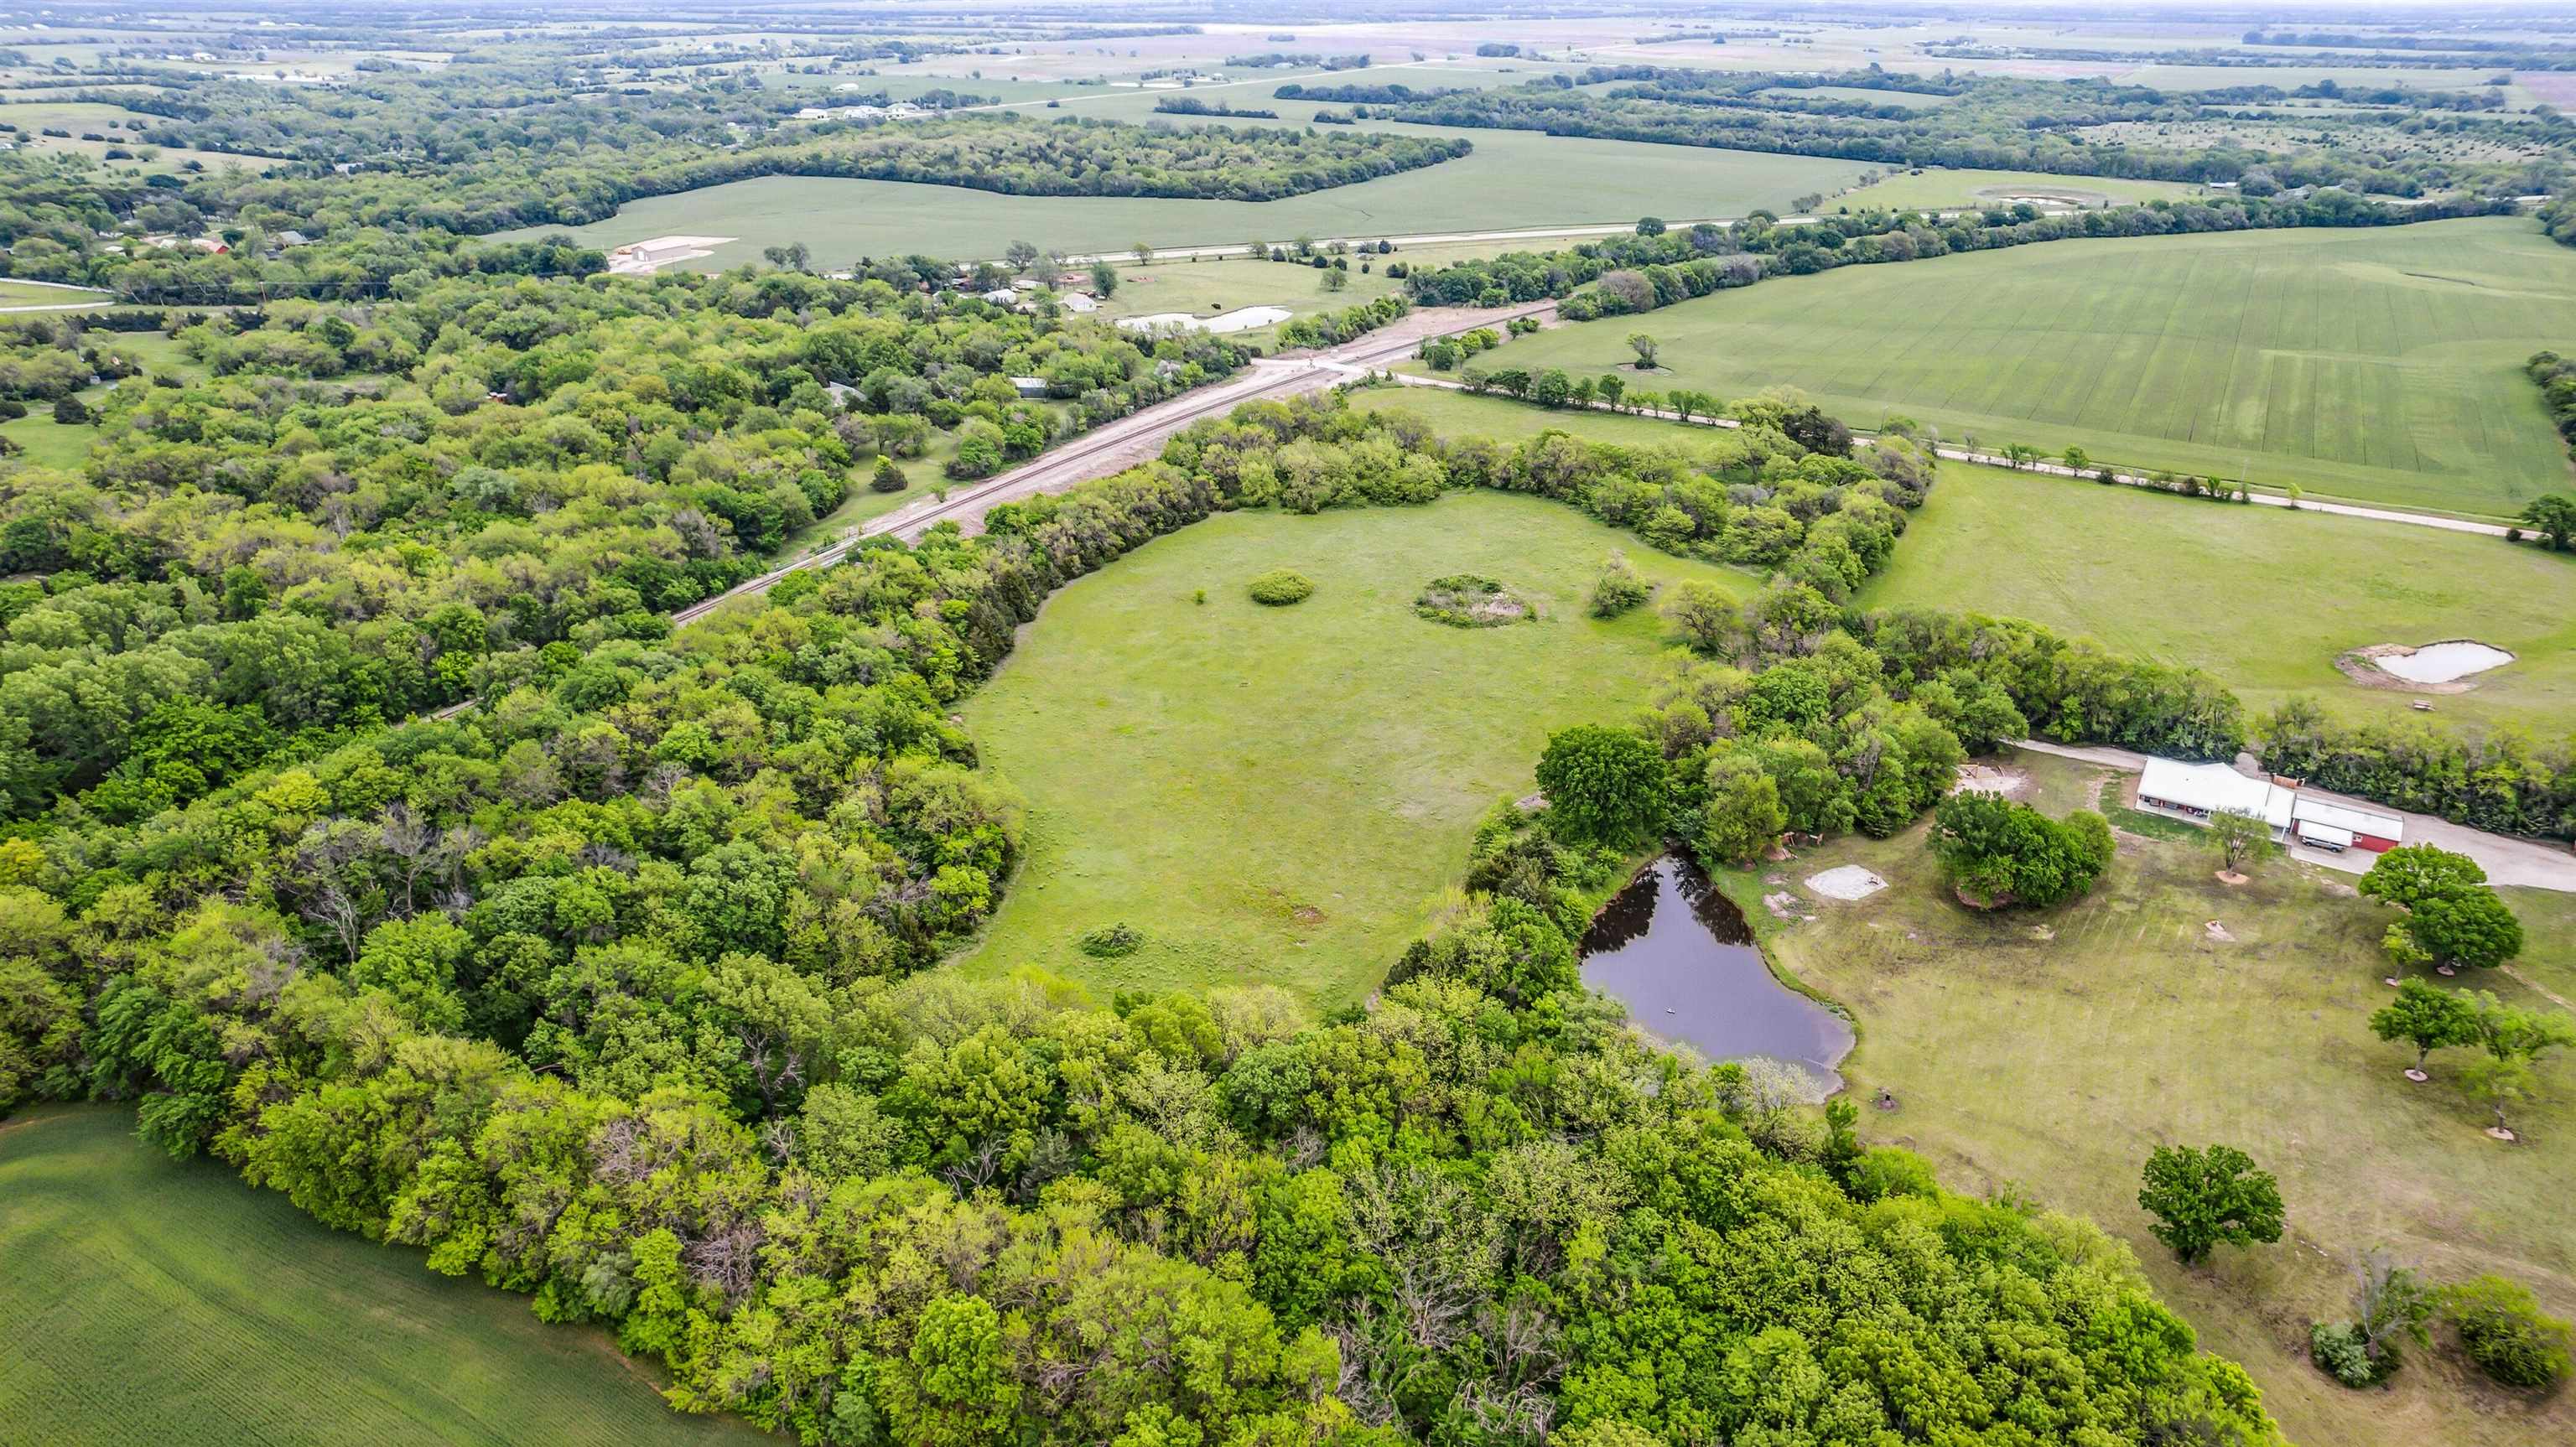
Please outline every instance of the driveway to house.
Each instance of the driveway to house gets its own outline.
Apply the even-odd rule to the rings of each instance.
[[[2547,842],[2480,831],[2432,816],[2400,810],[2369,800],[2304,786],[2299,792],[2353,808],[2396,816],[2404,820],[2406,843],[2428,843],[2470,857],[2484,869],[2491,884],[2576,893],[2576,852]],[[2025,738],[2016,747],[2134,773],[2142,771],[2147,756],[2128,750],[2097,746],[2069,746]],[[2287,849],[2293,858],[2348,873],[2365,873],[2377,856],[2366,851],[2328,852],[2293,843]],[[2250,777],[2266,777],[2240,759],[2235,767]]]

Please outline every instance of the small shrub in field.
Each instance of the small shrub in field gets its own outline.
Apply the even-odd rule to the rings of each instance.
[[[2528,1287],[2495,1275],[2484,1275],[2448,1288],[2443,1303],[2443,1316],[2454,1326],[2469,1357],[2490,1378],[2505,1385],[2528,1389],[2555,1388],[2576,1366],[2571,1360],[2571,1346],[2576,1346],[2576,1333],[2568,1322],[2545,1315]]]
[[[1313,594],[1314,586],[1311,581],[1293,571],[1282,569],[1266,573],[1253,580],[1248,590],[1252,600],[1267,606],[1288,606],[1302,601]]]
[[[1453,575],[1431,580],[1416,600],[1416,613],[1423,618],[1456,627],[1475,628],[1506,625],[1536,618],[1536,610],[1505,588],[1499,581],[1479,575]]]
[[[2313,1324],[2311,1336],[2311,1356],[2318,1368],[2348,1387],[2359,1388],[2375,1385],[2383,1376],[2371,1358],[2359,1328],[2348,1322]]]
[[[1614,550],[1606,562],[1590,598],[1589,607],[1593,616],[1604,619],[1617,617],[1644,603],[1652,589],[1621,552]]]
[[[1084,954],[1096,958],[1117,958],[1133,953],[1144,941],[1143,935],[1131,926],[1122,922],[1087,932],[1078,938],[1077,946]]]
[[[882,494],[901,492],[907,485],[907,480],[903,472],[890,457],[880,456],[871,477],[870,486],[872,491]]]

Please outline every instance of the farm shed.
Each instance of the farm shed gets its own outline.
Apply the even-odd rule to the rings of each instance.
[[[1048,393],[1048,383],[1044,378],[1033,376],[1014,376],[1009,379],[1020,397],[1027,398],[1044,398]]]
[[[2302,792],[2295,799],[2293,813],[2300,841],[2331,849],[2357,847],[2374,853],[2397,847],[2403,840],[2403,820],[2397,817],[2330,802],[2316,795]],[[2334,842],[2340,835],[2343,842]]]
[[[2205,824],[2213,814],[2224,812],[2244,814],[2263,819],[2276,839],[2283,837],[2293,822],[2293,792],[2265,779],[2249,777],[2224,764],[2191,764],[2152,756],[2146,760],[2138,786],[2138,807]]]

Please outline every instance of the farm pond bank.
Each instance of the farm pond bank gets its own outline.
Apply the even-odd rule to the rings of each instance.
[[[1668,853],[1649,864],[1603,907],[1580,942],[1584,983],[1623,1002],[1641,1027],[1668,1041],[1693,1047],[1713,1062],[1763,1057],[1794,1067],[1809,1078],[1819,1099],[1843,1085],[1836,1068],[1855,1043],[1851,1023],[1813,999],[1787,988],[1772,974],[1741,911],[1691,861]]]

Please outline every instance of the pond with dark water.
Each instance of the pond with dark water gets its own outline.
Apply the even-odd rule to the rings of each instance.
[[[1766,1056],[1809,1074],[1820,1095],[1841,1087],[1837,1066],[1855,1042],[1851,1026],[1843,1017],[1779,982],[1769,969],[1741,912],[1687,859],[1666,855],[1646,867],[1600,911],[1581,940],[1583,981],[1626,1005],[1636,1023],[1665,1040],[1691,1045],[1713,1062]]]

